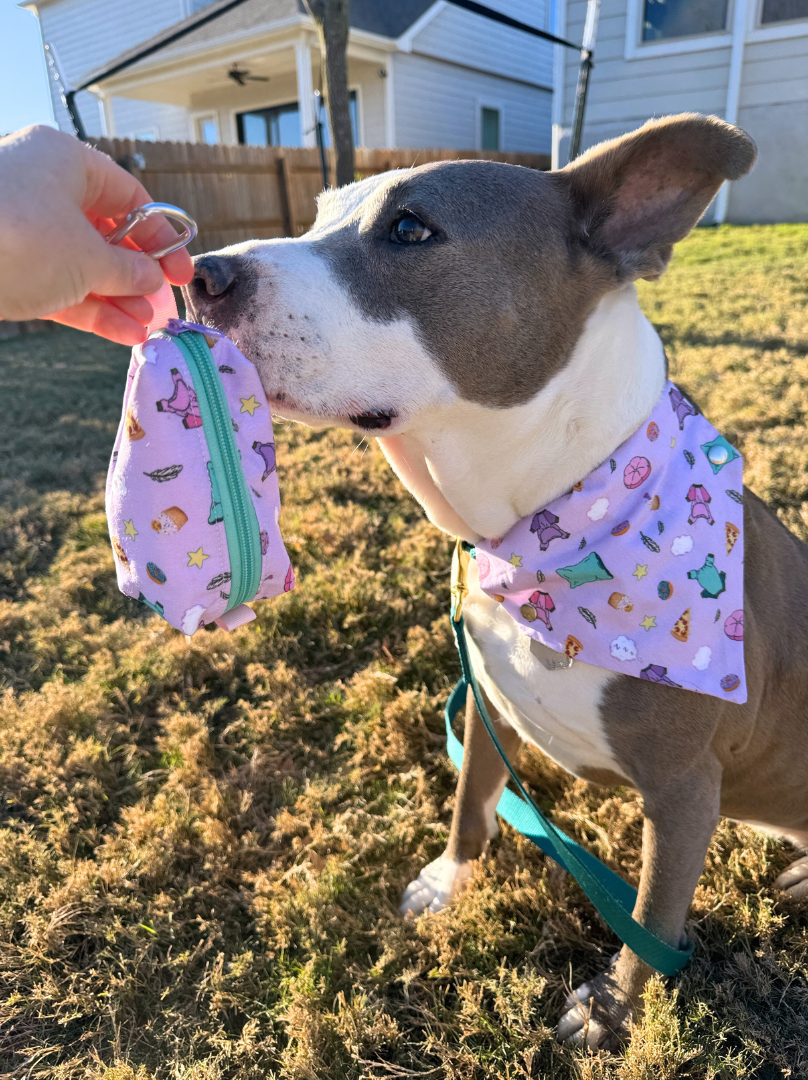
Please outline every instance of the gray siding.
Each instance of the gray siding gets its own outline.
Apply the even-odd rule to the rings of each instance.
[[[808,220],[808,22],[802,35],[757,42],[757,31],[747,32],[743,55],[738,122],[758,142],[759,160],[750,175],[730,186],[727,220],[740,223]],[[689,111],[725,116],[727,104],[731,50],[728,46],[631,59],[625,59],[627,0],[603,0],[583,138],[583,148],[634,129],[650,117]],[[571,51],[566,54],[563,84],[563,127],[571,127],[578,63]],[[586,0],[568,0],[566,37],[578,41],[582,35]],[[565,136],[559,146],[559,163],[565,162],[569,141]]]
[[[71,84],[79,83],[83,76],[155,32],[181,19],[186,14],[181,0],[61,0],[57,3],[43,5],[39,10],[43,39],[55,44],[66,80]],[[183,139],[189,137],[188,113],[183,109],[173,106],[116,98],[114,102],[116,134],[128,136],[151,130],[160,139]],[[98,99],[86,92],[77,96],[77,102],[89,135],[101,135],[102,129]],[[61,128],[71,130],[67,115],[60,101],[54,97],[54,113]]]
[[[399,147],[435,147],[473,149],[477,145],[480,104],[498,105],[501,109],[501,150],[549,153],[551,137],[551,93],[546,91],[421,56],[397,53],[394,66],[394,86],[396,125],[396,142]]]
[[[413,52],[491,73],[552,88],[552,45],[459,8],[448,6],[435,17],[413,38]],[[541,29],[546,28],[546,3],[531,4],[522,0],[492,4],[504,13]]]
[[[730,189],[727,220],[739,224],[808,221],[808,101],[798,101],[781,104],[741,108],[737,122],[757,141],[759,155],[757,163],[748,176],[732,184]]]
[[[745,48],[738,122],[758,143],[759,161],[749,176],[732,185],[729,200],[729,220],[740,222],[808,221],[808,25],[804,36],[764,42],[748,42]]]
[[[741,109],[808,101],[808,23],[805,36],[766,42],[748,42],[745,48],[740,103]]]
[[[595,52],[596,65],[592,73],[583,139],[584,148],[607,138],[629,131],[651,117],[691,110],[722,115],[725,110],[730,54],[727,47],[680,54],[625,60],[626,16],[626,0],[603,0]],[[572,118],[578,67],[577,58],[570,49],[565,60],[564,98],[564,126],[570,126]],[[567,37],[574,41],[581,40],[586,10],[586,0],[570,0],[567,7]]]

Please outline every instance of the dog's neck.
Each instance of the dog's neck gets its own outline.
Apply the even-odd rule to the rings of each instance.
[[[502,536],[516,521],[558,497],[587,475],[648,418],[660,398],[666,377],[664,349],[656,332],[642,313],[632,284],[603,298],[588,320],[566,366],[527,404],[507,409],[495,409],[459,400],[446,409],[422,416],[404,435],[378,440],[395,471],[438,528],[468,540]]]

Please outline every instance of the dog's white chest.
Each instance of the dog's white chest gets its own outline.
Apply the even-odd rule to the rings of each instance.
[[[538,746],[552,759],[573,774],[580,775],[591,769],[606,769],[625,776],[625,769],[618,764],[608,743],[599,712],[599,705],[604,687],[615,675],[610,671],[578,662],[565,669],[549,671],[531,651],[530,640],[501,606],[481,592],[477,583],[476,567],[472,559],[468,579],[469,592],[463,607],[470,657],[481,686],[499,713],[525,740]]]

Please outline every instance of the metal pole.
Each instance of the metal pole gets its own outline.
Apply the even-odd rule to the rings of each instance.
[[[590,72],[593,66],[592,52],[582,50],[575,100],[569,155],[569,160],[572,161],[579,155],[583,126],[589,79]]]
[[[83,142],[87,142],[87,136],[78,107],[75,101],[76,90],[65,91],[63,100],[76,135]]]
[[[593,59],[599,12],[599,0],[588,0],[587,11],[581,50],[581,62],[576,92],[571,137],[569,158],[570,162],[577,157],[580,151],[589,81],[591,71],[594,64]]]
[[[323,135],[322,112],[323,103],[321,90],[314,90],[315,104],[315,126],[317,142],[320,157],[323,185],[324,189],[329,187],[329,182],[328,167],[325,150]]]

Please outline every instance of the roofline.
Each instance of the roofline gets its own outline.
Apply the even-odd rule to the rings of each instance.
[[[448,6],[447,0],[435,0],[432,4],[402,33],[396,41],[398,48],[404,52],[411,52],[414,38]]]
[[[173,34],[169,33],[164,37],[123,60],[114,63],[104,68],[94,71],[79,85],[75,87],[76,91],[84,90],[93,85],[120,72],[180,39],[193,31],[246,2],[246,0],[231,0],[212,12],[203,8],[195,16],[185,20]]]
[[[387,51],[413,52],[414,38],[440,14],[451,6],[473,12],[545,40],[577,49],[573,43],[503,15],[474,0],[436,0],[396,39],[350,26],[349,34],[354,43],[367,45]],[[180,40],[192,32],[243,4],[247,0],[230,0],[212,11],[205,8],[178,24],[173,32],[167,32],[135,52],[103,68],[94,70],[75,88],[74,92],[90,89],[101,93],[101,84]],[[233,35],[228,41],[235,43],[247,38],[254,38],[257,33],[270,33],[293,26],[299,26],[309,30],[315,30],[314,22],[308,14],[299,11],[295,16],[266,23],[262,29],[252,28]],[[36,0],[29,0],[24,6],[36,10]],[[188,53],[198,51],[193,46]],[[220,39],[219,46],[226,43]],[[173,59],[179,58],[175,52]]]
[[[91,84],[89,88],[93,93],[122,93],[145,83],[159,82],[182,73],[187,74],[206,69],[221,60],[211,54],[224,49],[229,49],[235,43],[249,41],[249,50],[240,49],[239,54],[246,61],[257,55],[261,55],[270,46],[266,39],[270,34],[280,38],[276,45],[277,50],[291,46],[301,38],[287,35],[301,24],[306,25],[301,15],[300,19],[280,21],[263,30],[252,28],[249,33],[242,33],[212,43],[203,51],[195,48],[187,50],[181,55],[174,54],[161,65],[155,64],[131,72],[131,78],[120,81]],[[364,57],[353,54],[352,47],[367,50],[374,50],[381,54],[395,51],[395,41],[366,31],[352,30],[349,38],[348,49],[348,59],[375,59],[375,57]],[[311,31],[311,41],[315,40]]]

